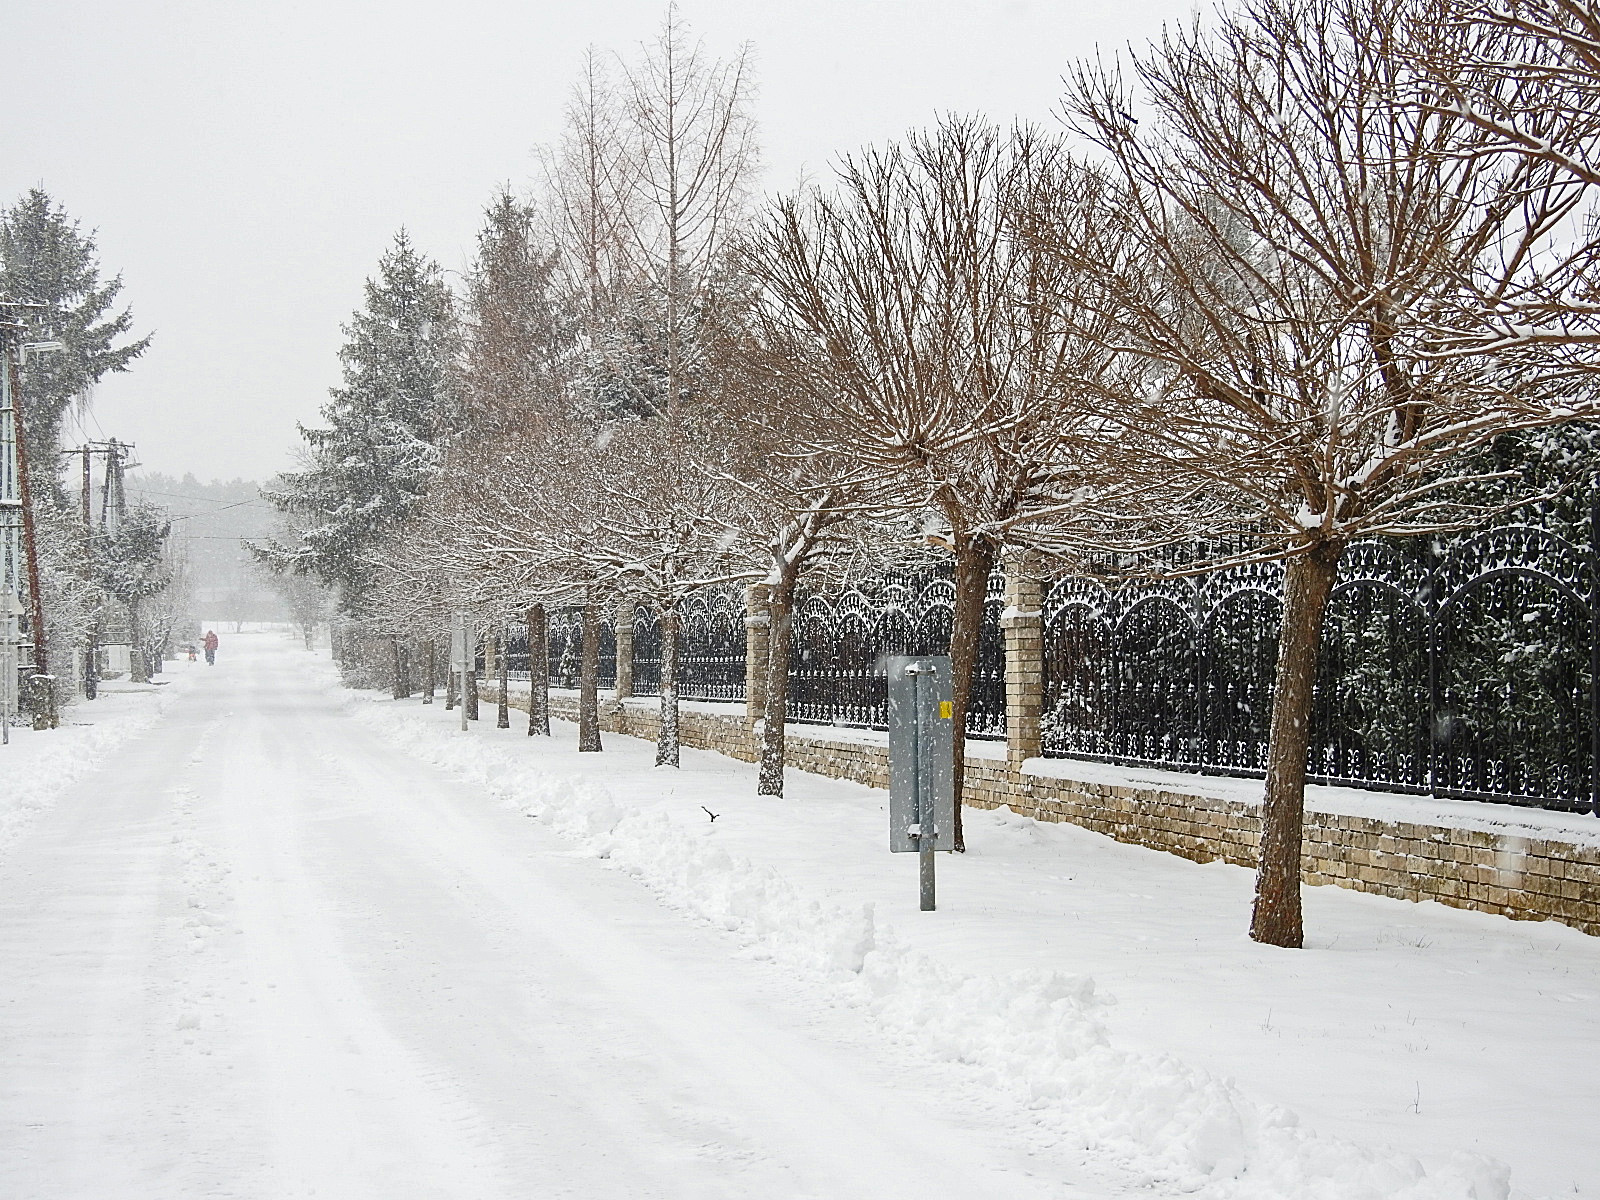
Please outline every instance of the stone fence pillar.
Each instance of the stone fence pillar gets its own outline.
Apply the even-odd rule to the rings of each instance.
[[[752,584],[745,589],[746,620],[746,718],[752,722],[760,719],[764,711],[766,696],[766,676],[769,652],[770,615],[768,605],[770,586],[766,584]]]
[[[1041,723],[1043,704],[1043,632],[1042,611],[1043,589],[1033,557],[1014,553],[1006,557],[1003,566],[1005,577],[1005,607],[1001,620],[1005,644],[1006,678],[1007,762],[1013,771],[1019,769],[1023,761],[1041,753]]]
[[[631,596],[625,596],[617,603],[614,618],[614,636],[616,655],[615,697],[619,700],[631,697],[633,693],[633,675],[634,657],[633,650],[635,602]]]

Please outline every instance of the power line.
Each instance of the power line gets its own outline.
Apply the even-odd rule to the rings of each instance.
[[[229,503],[221,499],[165,492],[144,488],[135,482],[129,486],[129,490],[138,494],[164,497],[218,504]],[[245,504],[260,504],[264,502],[258,497],[253,497],[244,501],[230,502],[229,507],[235,507]]]
[[[171,518],[171,522],[211,516],[229,509],[260,503],[254,500],[247,500],[233,503],[220,508],[201,513],[189,514]]]

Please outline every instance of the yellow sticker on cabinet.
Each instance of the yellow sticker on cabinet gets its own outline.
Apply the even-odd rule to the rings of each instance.
[[[941,701],[939,708],[939,715],[941,719],[951,719],[953,716],[953,703],[950,701]]]

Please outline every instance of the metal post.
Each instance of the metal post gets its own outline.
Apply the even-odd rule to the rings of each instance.
[[[935,851],[954,849],[953,707],[949,656],[895,657],[888,659],[890,794],[890,852],[916,852],[919,862],[919,901],[922,912],[936,910]]]
[[[1591,794],[1591,815],[1600,816],[1600,479],[1591,480],[1590,508],[1591,526],[1591,582],[1589,599],[1590,621],[1590,672],[1589,695],[1590,702]]]
[[[914,810],[916,815],[919,869],[919,906],[921,911],[935,911],[935,848],[938,834],[922,745],[922,703],[921,672],[914,666],[906,669],[912,680],[913,708],[917,716],[911,727],[912,752],[916,767],[914,774]]]
[[[465,732],[468,728],[468,718],[465,691],[468,685],[467,654],[466,619],[464,614],[457,614],[453,617],[451,650],[452,668],[456,678],[460,681],[459,708],[460,731]]]
[[[1440,635],[1439,622],[1439,563],[1435,547],[1430,539],[1427,548],[1428,574],[1425,586],[1424,632],[1427,639],[1428,701],[1428,753],[1427,778],[1429,795],[1439,795],[1440,755],[1440,688],[1438,655]]]

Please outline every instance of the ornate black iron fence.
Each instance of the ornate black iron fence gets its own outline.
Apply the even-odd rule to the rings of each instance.
[[[684,601],[680,609],[679,692],[680,698],[700,700],[742,700],[746,693],[746,663],[745,610],[741,592],[734,589],[717,589],[695,594]]]
[[[1310,772],[1318,781],[1575,810],[1594,810],[1600,797],[1600,583],[1593,545],[1583,548],[1535,526],[1512,525],[1483,531],[1443,547],[1422,541],[1358,543],[1343,558],[1324,624],[1324,660],[1316,691]],[[1263,772],[1282,597],[1282,570],[1274,565],[1227,571],[1199,578],[1109,589],[1087,580],[1062,580],[1048,591],[1045,604],[1045,753],[1217,773],[1256,774]]]
[[[508,666],[508,678],[515,680],[527,680],[531,677],[530,666],[529,645],[525,623],[517,622],[507,628],[505,652]]]
[[[662,644],[658,619],[652,610],[644,606],[634,608],[632,649],[633,655],[633,693],[638,696],[658,695],[660,691]]]
[[[746,647],[742,593],[736,589],[713,589],[690,596],[680,606],[677,688],[680,699],[736,701],[745,697]],[[633,691],[638,696],[658,695],[660,690],[662,646],[659,619],[653,610],[641,605],[635,608],[633,655],[634,668]]]
[[[547,615],[547,631],[549,646],[549,681],[552,687],[578,688],[581,669],[582,635],[582,609],[575,607],[550,610]],[[598,681],[600,687],[615,687],[617,654],[614,626],[609,616],[602,616],[599,628],[599,648]],[[515,648],[510,663],[514,678],[528,679],[526,630],[524,626],[508,637],[508,643],[521,652],[520,667]]]
[[[874,587],[805,595],[795,606],[789,677],[789,712],[795,721],[875,728],[887,728],[887,684],[882,660],[888,655],[944,653],[948,649],[954,598],[954,585],[946,572],[889,579]],[[1005,734],[1005,677],[1004,644],[999,619],[1003,604],[1003,577],[997,572],[989,581],[979,642],[979,658],[967,723],[969,737],[1003,738]]]

